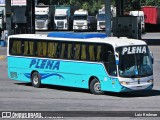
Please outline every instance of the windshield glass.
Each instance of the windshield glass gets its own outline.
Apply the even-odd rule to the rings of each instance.
[[[80,16],[75,15],[74,18],[74,20],[87,20],[87,15],[78,15]]]
[[[55,16],[55,20],[63,20],[68,18],[65,16]]]
[[[105,20],[105,14],[98,14],[98,20]]]
[[[119,55],[119,63],[118,68],[119,74],[121,77],[125,77],[129,78],[130,77],[134,78],[141,77],[146,77],[152,75],[153,75],[153,71],[151,59],[150,53],[147,46],[128,46],[126,47],[120,47],[116,49],[116,50]]]
[[[48,19],[48,15],[37,15],[36,14],[35,19],[41,20],[45,20]]]

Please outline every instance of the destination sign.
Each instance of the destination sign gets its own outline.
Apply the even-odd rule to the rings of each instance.
[[[147,51],[147,50],[146,46],[130,46],[128,47],[123,47],[122,51],[122,55],[127,54],[131,54],[142,53],[146,53]]]

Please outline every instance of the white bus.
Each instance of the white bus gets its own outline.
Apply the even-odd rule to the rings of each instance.
[[[8,41],[7,56],[8,54],[8,75],[10,79],[22,81],[27,82],[31,82],[34,87],[39,87],[43,84],[48,84],[81,88],[90,89],[93,94],[101,94],[105,91],[118,92],[124,92],[142,90],[151,90],[153,86],[153,59],[148,48],[146,43],[143,41],[133,39],[123,38],[108,37],[102,33],[68,33],[54,32],[47,35],[37,35],[31,34],[15,35],[9,36]]]

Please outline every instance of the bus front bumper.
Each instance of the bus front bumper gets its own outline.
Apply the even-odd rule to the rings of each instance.
[[[153,84],[144,84],[142,85],[141,83],[140,85],[136,85],[132,86],[134,85],[130,86],[122,86],[122,87],[120,92],[124,92],[137,91],[150,90],[152,90],[153,86]]]

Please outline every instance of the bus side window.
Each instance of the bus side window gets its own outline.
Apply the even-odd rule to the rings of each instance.
[[[38,56],[46,56],[47,50],[47,42],[37,42],[37,52]]]
[[[94,45],[89,45],[89,57],[90,61],[95,61],[95,54],[94,49]]]
[[[28,46],[29,42],[28,41],[24,41],[24,55],[28,55],[29,51],[29,44]]]
[[[60,45],[63,45],[59,42],[57,42],[55,49],[56,47],[56,58],[60,58],[60,55],[62,46]]]
[[[116,76],[117,75],[116,70],[116,62],[115,58],[114,51],[113,47],[110,45],[104,44],[103,49],[103,61],[107,71],[109,75],[114,76]]]
[[[87,49],[85,44],[82,44],[81,47],[81,60],[87,60]]]
[[[48,42],[48,57],[57,58],[57,49],[58,43],[56,42]]]
[[[21,41],[13,41],[12,48],[11,52],[12,50],[12,54],[18,54],[18,55],[22,54],[22,48],[21,44],[22,46]]]
[[[29,41],[29,55],[33,56],[34,54],[34,42],[33,41]]]
[[[101,61],[102,58],[101,57],[102,52],[101,54],[102,50],[102,46],[101,45],[97,45],[97,50],[96,51],[97,55],[96,53],[96,59],[97,61]]]
[[[24,41],[24,53],[22,54],[27,55],[33,56],[34,54],[34,42],[32,41]]]
[[[67,51],[67,57],[68,59],[72,59],[73,55],[72,44],[69,43],[68,46],[68,51],[67,49],[68,53]]]
[[[48,52],[48,57],[53,57],[54,51],[54,43],[48,42],[48,50],[47,54]]]
[[[65,47],[66,49],[66,43],[62,43],[61,45],[61,49],[60,58],[65,58],[65,54],[66,50]]]
[[[78,59],[76,60],[80,59],[80,44],[75,44],[74,51],[74,59]]]

